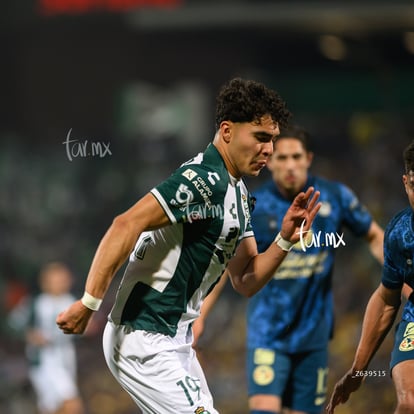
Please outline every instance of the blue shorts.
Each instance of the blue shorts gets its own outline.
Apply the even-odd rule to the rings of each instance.
[[[320,414],[326,399],[327,385],[327,375],[328,349],[320,349],[307,352],[289,354],[270,349],[258,348],[247,350],[248,395],[264,394],[280,396],[284,407],[313,414]]]
[[[396,327],[394,342],[394,346],[391,355],[390,370],[391,374],[394,366],[403,361],[410,360],[414,360],[414,322],[402,321]]]

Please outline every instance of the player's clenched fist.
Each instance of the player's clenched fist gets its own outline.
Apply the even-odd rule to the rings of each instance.
[[[82,304],[81,299],[75,302],[68,308],[57,316],[56,322],[60,329],[66,334],[81,334],[84,332],[93,313],[93,311]]]

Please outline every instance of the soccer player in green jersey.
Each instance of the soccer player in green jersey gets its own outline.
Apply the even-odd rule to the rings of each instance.
[[[319,209],[318,192],[311,188],[294,199],[283,220],[280,233],[275,234],[275,242],[264,252],[259,254],[250,222],[252,202],[242,176],[257,176],[266,165],[273,151],[273,141],[279,133],[279,125],[285,126],[290,116],[285,103],[276,92],[257,82],[235,78],[223,86],[217,97],[216,116],[216,134],[206,150],[180,166],[169,178],[154,188],[126,212],[116,217],[101,242],[93,260],[86,283],[84,296],[57,317],[57,323],[64,333],[83,333],[93,312],[98,309],[114,275],[129,256],[129,262],[117,293],[115,303],[109,315],[103,339],[105,357],[111,372],[144,413],[172,414],[217,413],[202,370],[193,349],[191,324],[197,318],[203,300],[226,269],[236,291],[246,296],[251,296],[265,285],[287,254],[292,244],[299,240],[299,229],[307,232]]]

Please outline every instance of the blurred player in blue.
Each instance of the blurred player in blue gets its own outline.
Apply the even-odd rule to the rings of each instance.
[[[249,405],[251,414],[273,414],[285,412],[293,414],[313,414],[320,413],[325,402],[328,367],[328,343],[332,335],[333,325],[332,273],[336,249],[346,245],[341,228],[346,227],[356,236],[365,238],[374,257],[382,264],[383,260],[383,231],[351,190],[344,184],[309,174],[313,155],[308,146],[308,133],[299,126],[292,126],[284,130],[275,140],[274,151],[268,166],[273,177],[255,192],[256,205],[252,215],[252,223],[260,252],[273,243],[274,235],[280,228],[282,218],[294,197],[311,186],[320,191],[321,208],[309,232],[302,234],[299,242],[294,245],[285,260],[265,287],[251,298],[248,305],[247,328],[247,362]]]
[[[397,326],[395,334],[394,346],[391,356],[390,369],[397,396],[397,406],[394,414],[414,413],[414,300],[413,295],[408,295],[414,286],[414,270],[413,266],[414,252],[414,233],[413,229],[414,217],[414,141],[403,151],[403,158],[405,169],[405,173],[402,178],[410,206],[401,211],[393,217],[386,228],[384,239],[384,263],[381,283],[372,295],[368,303],[365,313],[360,341],[355,354],[352,366],[349,370],[336,384],[327,409],[328,414],[332,414],[336,406],[347,401],[351,393],[359,388],[368,371],[368,365],[383,342],[394,322],[401,304],[401,292],[408,299],[402,312],[401,320]]]

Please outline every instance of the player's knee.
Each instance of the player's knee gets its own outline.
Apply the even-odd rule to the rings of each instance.
[[[402,394],[400,392],[399,395],[397,407],[395,414],[409,414],[414,413],[414,390],[412,391],[406,392]]]
[[[250,414],[281,414],[281,401],[279,397],[271,395],[265,395],[260,394],[258,395],[254,395],[249,398],[249,402]]]

